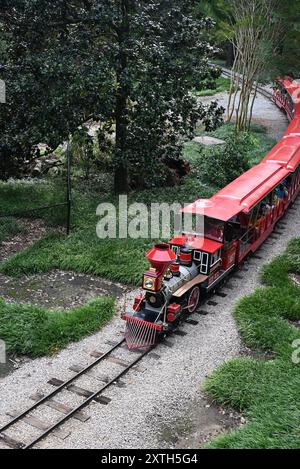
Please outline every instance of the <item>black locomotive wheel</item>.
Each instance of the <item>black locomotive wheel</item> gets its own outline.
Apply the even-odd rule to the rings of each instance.
[[[200,289],[197,285],[196,287],[192,288],[188,294],[187,307],[187,311],[191,314],[195,312],[198,306],[200,298]]]

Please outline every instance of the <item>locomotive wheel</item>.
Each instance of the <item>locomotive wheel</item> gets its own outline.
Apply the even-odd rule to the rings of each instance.
[[[195,312],[198,306],[200,298],[200,288],[197,286],[196,286],[189,292],[188,297],[187,306],[187,310],[190,314]]]

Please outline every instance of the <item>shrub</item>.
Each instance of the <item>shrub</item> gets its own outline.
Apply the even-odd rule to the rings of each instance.
[[[204,179],[208,182],[220,188],[225,186],[241,175],[250,168],[251,151],[254,151],[257,146],[257,139],[248,133],[244,133],[239,136],[232,135],[227,141],[225,145],[212,147],[208,149],[201,148],[199,157],[196,163],[194,170],[200,175],[202,180]]]

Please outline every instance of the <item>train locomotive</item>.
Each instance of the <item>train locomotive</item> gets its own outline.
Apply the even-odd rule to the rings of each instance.
[[[241,266],[246,257],[255,252],[274,230],[276,225],[299,194],[300,188],[300,81],[286,77],[282,79],[278,78],[274,89],[273,100],[287,114],[290,124],[284,136],[262,161],[217,193],[210,199],[201,199],[184,208],[183,211],[201,219],[200,228],[197,232],[182,233],[166,243],[156,244],[146,255],[151,267],[143,275],[143,286],[144,294],[136,297],[132,308],[121,316],[126,321],[125,338],[129,349],[139,349],[152,346],[162,337],[173,331],[188,315],[196,311],[201,298],[221,284],[233,270]]]

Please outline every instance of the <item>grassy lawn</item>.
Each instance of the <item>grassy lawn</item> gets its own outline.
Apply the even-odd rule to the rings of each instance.
[[[22,228],[14,218],[0,218],[0,244],[4,241],[17,234],[22,232]]]
[[[215,371],[206,382],[205,389],[210,397],[225,405],[243,412],[247,419],[247,424],[237,431],[222,435],[210,443],[211,448],[278,448],[289,449],[300,448],[300,411],[299,400],[300,378],[300,364],[295,364],[292,359],[293,353],[300,357],[300,342],[298,342],[298,354],[295,347],[295,341],[300,340],[300,330],[294,326],[292,321],[300,321],[300,288],[289,278],[289,273],[300,273],[300,238],[291,242],[286,253],[276,259],[262,271],[262,279],[266,287],[259,289],[252,295],[241,300],[238,304],[234,314],[242,337],[248,347],[260,351],[267,351],[273,354],[273,358],[267,361],[248,358],[235,359],[225,364]]]
[[[204,89],[200,91],[195,90],[193,91],[193,95],[198,97],[213,96],[218,93],[220,93],[225,92],[230,90],[230,84],[231,82],[229,78],[226,78],[222,76],[216,80],[216,88],[214,89]]]
[[[51,234],[28,249],[12,257],[4,263],[0,264],[0,272],[12,276],[28,275],[39,272],[46,272],[54,268],[98,275],[127,284],[139,284],[143,270],[147,265],[145,254],[147,248],[153,245],[154,240],[132,239],[112,239],[99,240],[96,235],[96,225],[99,220],[96,215],[96,207],[102,202],[109,202],[117,205],[118,199],[111,193],[111,175],[105,175],[102,180],[86,182],[74,180],[74,189],[73,228],[70,236]],[[190,162],[192,170],[180,187],[163,188],[130,193],[127,203],[140,202],[147,204],[163,202],[170,203],[176,202],[189,203],[201,197],[210,197],[219,187],[210,185],[205,181],[197,160],[199,156],[199,143],[190,142],[185,145],[184,158]],[[19,182],[15,187],[14,183],[0,184],[0,198],[7,210],[14,207],[25,208],[31,204],[35,188],[34,182],[28,183]],[[253,149],[253,159],[262,158],[275,142],[268,138],[262,128],[255,128],[253,135],[255,142]],[[36,195],[40,194],[40,200],[60,199],[60,191],[55,191],[54,182],[48,181],[37,183]],[[225,125],[213,134],[227,140],[232,138],[233,126]],[[56,217],[62,216],[64,212],[56,209]],[[48,211],[39,214],[47,219]],[[263,150],[259,151],[259,145],[263,145]],[[49,221],[53,221],[52,215]]]
[[[64,222],[66,215],[66,208],[60,208],[59,210],[56,208],[46,210],[36,211],[34,209],[62,203],[66,202],[66,183],[62,178],[52,179],[47,180],[43,179],[36,179],[4,182],[0,181],[0,199],[1,203],[0,210],[0,215],[12,215],[16,214],[22,216],[46,217],[49,222],[54,225],[58,225]],[[29,212],[24,213],[25,210]]]
[[[6,304],[0,298],[0,338],[6,342],[7,352],[21,355],[28,355],[32,357],[36,357],[53,354],[67,345],[97,331],[112,318],[114,311],[114,299],[107,297],[103,297],[92,301],[83,306],[67,311],[50,311],[46,309],[29,305],[17,304]]]

